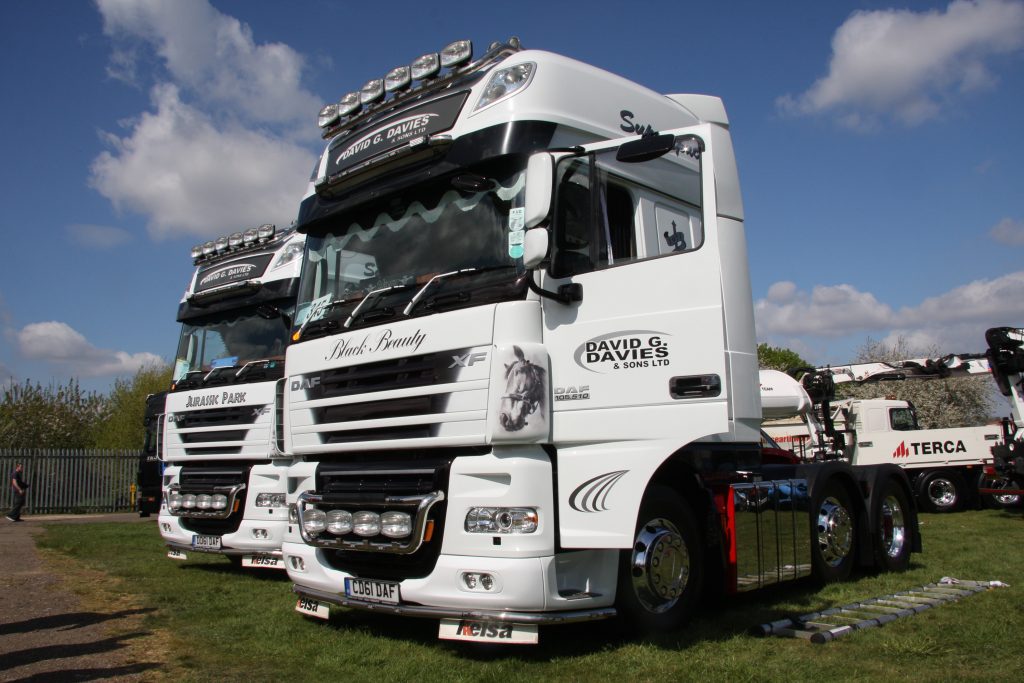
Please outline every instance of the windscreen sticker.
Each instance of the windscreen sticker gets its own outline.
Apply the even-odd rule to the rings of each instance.
[[[525,230],[516,230],[509,233],[508,238],[508,253],[510,257],[515,259],[522,258],[524,254],[524,248]]]
[[[233,356],[231,357],[226,357],[212,360],[210,364],[211,369],[226,367],[232,367],[238,364],[238,356]]]
[[[509,229],[512,231],[522,231],[525,227],[525,207],[518,207],[510,210],[509,215]]]
[[[312,301],[308,305],[301,309],[296,317],[295,324],[300,325],[318,320],[323,317],[332,299],[332,294],[329,293]]]

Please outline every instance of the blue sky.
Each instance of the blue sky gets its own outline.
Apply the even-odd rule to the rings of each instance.
[[[986,327],[1024,323],[1024,0],[933,2],[605,2],[444,3],[214,0],[53,2],[0,2],[0,128],[3,132],[0,298],[0,380],[63,382],[77,376],[85,387],[102,391],[143,364],[171,359],[177,339],[176,307],[191,272],[190,245],[264,222],[291,223],[319,148],[315,119],[319,107],[392,68],[459,38],[471,38],[480,52],[491,40],[519,36],[526,47],[550,50],[605,68],[663,93],[694,92],[721,95],[729,112],[743,189],[759,340],[792,348],[814,363],[848,361],[868,337],[948,352],[981,351]]]

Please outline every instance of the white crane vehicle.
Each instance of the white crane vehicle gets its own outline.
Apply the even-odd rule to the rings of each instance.
[[[293,317],[304,239],[292,229],[281,231],[267,224],[194,247],[191,252],[196,268],[177,312],[182,328],[159,438],[164,467],[159,525],[170,558],[186,560],[190,552],[221,553],[242,566],[284,569],[280,549],[287,523],[286,486],[289,459],[276,448],[275,427],[278,423],[274,401],[283,383],[285,352]]]
[[[473,59],[470,41],[459,41],[369,82],[319,113],[327,146],[299,212],[297,231],[308,235],[294,330],[288,350],[282,450],[294,456],[288,486],[293,515],[283,550],[301,613],[329,617],[331,604],[438,621],[440,638],[503,643],[538,642],[540,626],[618,617],[641,631],[679,626],[705,591],[738,592],[813,575],[822,580],[842,580],[857,566],[902,569],[920,543],[906,476],[893,465],[854,469],[844,462],[765,464],[760,445],[761,404],[742,205],[727,116],[721,99],[702,95],[662,95],[599,69],[549,52],[523,49],[514,38]]]
[[[983,470],[992,460],[992,448],[1000,442],[1002,431],[999,425],[921,430],[913,404],[908,401],[892,398],[833,400],[832,389],[826,401],[821,394],[822,386],[849,381],[868,382],[883,374],[890,380],[939,376],[927,370],[928,374],[913,374],[926,366],[917,359],[907,365],[878,363],[849,365],[814,369],[819,377],[804,376],[806,382],[816,384],[817,401],[813,401],[800,383],[785,373],[769,370],[761,370],[762,403],[777,407],[774,411],[765,410],[764,431],[781,445],[786,446],[802,457],[814,460],[842,458],[856,466],[892,463],[904,469],[910,479],[919,508],[929,512],[951,512],[975,501],[980,485],[989,481]],[[987,373],[987,360],[962,361],[957,356],[963,374]],[[1015,502],[1006,498],[1004,504]]]

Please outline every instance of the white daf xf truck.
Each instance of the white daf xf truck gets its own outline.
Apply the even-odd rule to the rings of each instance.
[[[919,540],[907,479],[895,465],[853,469],[845,463],[765,465],[760,446],[761,413],[753,313],[739,184],[726,113],[720,99],[701,95],[661,95],[610,73],[552,53],[522,49],[514,38],[475,59],[466,40],[389,71],[320,111],[327,146],[300,210],[296,229],[307,236],[296,323],[287,356],[282,449],[297,458],[288,474],[292,519],[282,552],[303,613],[329,617],[331,604],[439,621],[440,638],[503,643],[538,642],[538,626],[619,617],[641,630],[672,628],[685,620],[704,591],[738,592],[810,575],[836,581],[858,566],[905,567]]]
[[[287,523],[286,487],[289,459],[277,449],[275,399],[283,384],[285,352],[294,313],[304,238],[292,229],[279,232],[268,224],[194,247],[192,255],[196,268],[177,312],[182,328],[159,438],[164,465],[159,525],[170,558],[185,559],[193,552],[224,554],[242,566],[283,569],[280,549]]]

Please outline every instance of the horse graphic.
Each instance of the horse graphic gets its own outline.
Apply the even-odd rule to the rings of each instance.
[[[509,432],[519,431],[528,424],[527,417],[543,406],[546,389],[544,378],[545,369],[525,359],[523,352],[518,346],[512,346],[516,360],[510,364],[505,364],[506,392],[501,398],[499,421],[502,427]]]

